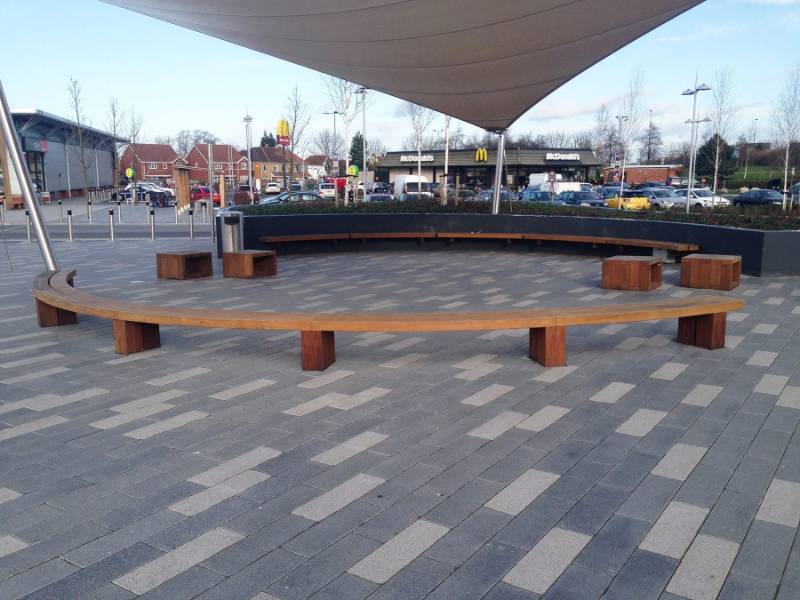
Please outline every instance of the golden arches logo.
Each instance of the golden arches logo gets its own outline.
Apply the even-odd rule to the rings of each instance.
[[[478,148],[475,153],[475,162],[488,162],[488,150],[485,148]]]

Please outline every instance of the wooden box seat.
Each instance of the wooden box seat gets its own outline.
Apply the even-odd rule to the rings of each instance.
[[[212,267],[212,257],[211,252],[180,251],[165,253],[156,253],[157,274],[158,278],[182,280],[201,278],[212,276],[213,272]]]
[[[732,290],[739,286],[741,274],[741,257],[733,255],[691,254],[681,259],[680,283],[681,287],[723,290]]]
[[[606,289],[632,291],[651,291],[661,286],[662,278],[663,260],[658,257],[624,256],[620,255],[605,259],[602,265],[602,288]]]
[[[246,278],[269,277],[277,275],[277,260],[275,251],[266,251],[244,250],[246,251],[228,252],[223,253],[223,276],[233,278]]]

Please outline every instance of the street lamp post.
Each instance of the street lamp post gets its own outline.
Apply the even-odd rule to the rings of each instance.
[[[328,115],[332,115],[333,119],[333,139],[331,145],[331,170],[334,171],[334,167],[333,162],[336,161],[336,171],[338,171],[338,167],[337,142],[337,135],[336,128],[337,124],[336,119],[336,115],[341,114],[338,110],[330,111],[322,113]]]
[[[248,112],[242,121],[245,123],[246,133],[247,154],[248,174],[248,179],[249,191],[251,198],[251,203],[255,198],[255,191],[253,185],[253,172],[251,158],[252,139],[251,138],[251,124],[253,119]]]
[[[620,179],[620,190],[619,195],[618,210],[622,210],[626,159],[627,144],[625,143],[624,124],[630,118],[626,115],[617,115],[616,118],[619,123],[619,130],[620,142],[622,153],[622,157]]]
[[[711,119],[706,119],[702,121],[697,121],[697,97],[699,92],[712,90],[710,86],[706,84],[697,85],[697,77],[695,83],[695,87],[686,90],[681,94],[687,96],[693,96],[692,119],[685,122],[692,124],[690,145],[689,178],[686,195],[686,212],[689,213],[691,205],[690,200],[693,188],[694,178],[697,129],[698,122],[707,122]]]
[[[444,168],[444,185],[442,191],[442,204],[446,206],[448,202],[449,168],[449,146],[450,144],[449,135],[450,115],[445,115],[445,145]]]
[[[363,199],[366,200],[367,188],[367,149],[366,126],[366,96],[367,88],[361,87],[355,92],[361,96],[362,122],[362,165],[363,195]],[[357,200],[357,185],[356,188],[356,192],[354,196]]]

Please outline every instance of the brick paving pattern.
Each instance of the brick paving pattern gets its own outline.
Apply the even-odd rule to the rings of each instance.
[[[337,334],[337,362],[323,374],[300,371],[298,333],[162,328],[162,348],[126,357],[114,355],[110,322],[83,317],[76,327],[37,328],[29,286],[42,265],[34,244],[10,243],[15,269],[0,276],[0,599],[46,599],[352,600],[423,599],[780,599],[800,599],[800,278],[745,278],[732,295],[745,297],[747,308],[730,316],[725,350],[711,352],[674,343],[675,321],[572,328],[568,331],[568,367],[546,369],[528,360],[526,331],[394,334]],[[579,255],[468,248],[280,256],[279,277],[253,281],[228,280],[166,281],[155,279],[154,251],[208,247],[208,241],[166,240],[56,242],[62,265],[77,268],[79,289],[152,304],[258,310],[345,311],[503,310],[524,307],[593,304],[705,293],[678,288],[677,266],[665,265],[664,286],[650,294],[600,290],[600,258]]]

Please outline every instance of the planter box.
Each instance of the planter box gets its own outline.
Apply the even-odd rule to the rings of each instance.
[[[496,215],[449,213],[374,213],[368,214],[272,215],[244,216],[243,249],[269,249],[259,241],[259,237],[269,235],[291,235],[339,233],[420,232],[554,233],[578,235],[588,235],[694,243],[700,245],[700,253],[738,255],[742,256],[742,273],[755,276],[784,274],[800,275],[800,231],[767,231],[695,224],[610,218],[532,215]],[[514,243],[510,248],[523,248],[536,246],[529,242]],[[310,244],[306,248],[320,250],[320,244]],[[587,254],[594,251],[584,243],[582,247]],[[398,242],[411,246],[417,242]],[[382,242],[376,241],[370,246],[376,246]],[[470,243],[460,239],[459,244]]]

